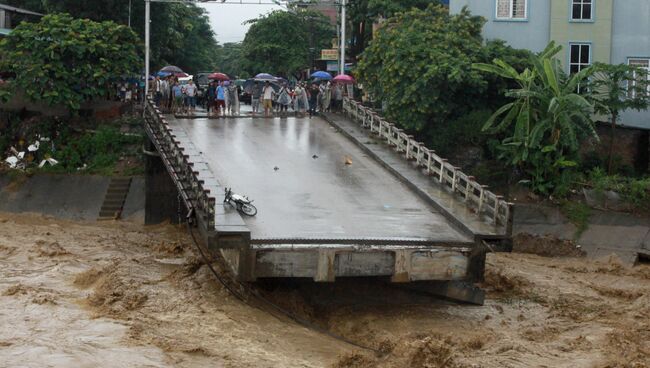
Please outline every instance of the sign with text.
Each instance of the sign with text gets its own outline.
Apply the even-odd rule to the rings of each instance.
[[[322,50],[321,51],[321,60],[338,60],[338,49],[324,49]]]

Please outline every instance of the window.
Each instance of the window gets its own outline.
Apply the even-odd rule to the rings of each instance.
[[[592,20],[593,0],[572,0],[572,11],[571,20]]]
[[[630,98],[635,98],[638,91],[636,89],[637,83],[646,82],[648,91],[650,94],[650,58],[635,58],[627,60],[630,66],[634,66],[641,70],[641,72],[635,71],[633,77],[633,81],[629,83],[628,88],[628,94]]]
[[[574,43],[570,45],[570,74],[574,74],[579,72],[586,67],[590,66],[591,62],[591,45],[582,43]]]
[[[527,0],[496,0],[496,15],[497,19],[526,19],[527,15]]]

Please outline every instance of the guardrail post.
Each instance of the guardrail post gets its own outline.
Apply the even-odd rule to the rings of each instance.
[[[493,221],[495,225],[498,225],[499,211],[500,202],[503,200],[503,196],[496,195],[495,198],[494,208]]]
[[[481,214],[485,199],[485,190],[489,187],[486,185],[481,185],[480,194],[479,198],[478,209],[477,213],[480,215]]]
[[[465,200],[466,202],[470,202],[473,192],[473,188],[471,184],[471,183],[475,181],[475,177],[473,176],[468,176],[467,179],[465,191]]]
[[[445,164],[447,161],[447,159],[441,159],[441,168],[439,176],[439,181],[440,183],[444,183],[445,169]]]
[[[453,168],[452,185],[452,193],[454,193],[456,192],[457,180],[457,175],[459,168],[455,167]]]

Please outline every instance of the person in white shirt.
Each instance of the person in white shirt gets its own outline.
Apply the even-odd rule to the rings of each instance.
[[[188,85],[185,86],[185,93],[187,97],[187,103],[190,114],[194,114],[196,106],[196,94],[197,90],[196,86],[193,82],[193,80],[190,80],[188,84]]]
[[[263,105],[266,117],[270,117],[273,105],[273,96],[275,93],[273,88],[270,84],[269,82],[265,82],[265,83],[264,87],[262,91]]]

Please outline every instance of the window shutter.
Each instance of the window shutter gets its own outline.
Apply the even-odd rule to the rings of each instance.
[[[526,17],[526,0],[511,0],[514,1],[513,8],[513,12],[512,17],[515,18],[522,19]]]
[[[510,4],[511,0],[497,0],[497,18],[510,18],[511,14],[510,13]]]

